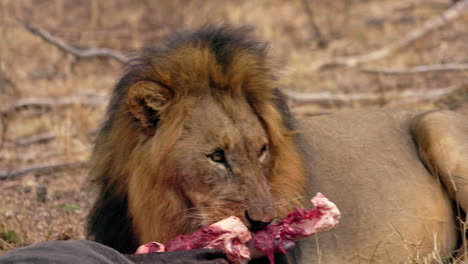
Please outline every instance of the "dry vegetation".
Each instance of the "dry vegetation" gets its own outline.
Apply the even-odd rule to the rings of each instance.
[[[79,47],[105,47],[130,55],[142,45],[159,45],[171,31],[194,28],[207,23],[229,23],[237,25],[254,25],[257,36],[270,42],[272,56],[288,89],[308,93],[326,92],[316,104],[305,104],[291,99],[295,113],[311,115],[360,108],[389,107],[431,109],[455,107],[468,100],[467,70],[458,70],[402,74],[368,73],[361,69],[405,69],[423,65],[468,63],[468,13],[466,8],[460,17],[429,33],[387,57],[353,67],[328,67],[318,70],[315,63],[331,58],[364,54],[388,45],[450,7],[453,3],[448,0],[311,0],[207,1],[185,0],[161,1],[141,0],[137,1],[123,0],[109,1],[87,0],[0,0],[0,208],[0,252],[20,246],[51,239],[84,239],[84,220],[92,199],[86,183],[86,163],[92,147],[93,133],[98,127],[105,107],[104,99],[121,72],[121,64],[115,60],[103,58],[80,59],[55,47],[27,31],[19,21],[24,21],[47,30],[53,35]],[[48,98],[79,97],[86,102],[63,105],[19,105],[19,98]],[[452,89],[449,94],[419,100],[421,95],[429,94],[439,89]],[[15,174],[19,169],[59,164],[58,168],[26,171]],[[365,100],[350,100],[355,93],[373,96]],[[345,93],[344,100],[326,100],[331,95]],[[86,103],[89,98],[100,99],[95,103]],[[404,101],[397,99],[406,94]],[[304,5],[309,3],[310,13]]]

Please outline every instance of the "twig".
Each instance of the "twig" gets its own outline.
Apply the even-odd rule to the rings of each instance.
[[[331,111],[327,111],[319,110],[321,111],[316,110],[306,109],[296,108],[292,108],[291,111],[292,114],[297,117],[299,116],[304,117],[318,116],[331,114],[332,113]]]
[[[14,143],[15,146],[25,146],[37,143],[44,143],[55,139],[56,137],[54,133],[46,132],[48,133],[44,133],[37,135],[35,135],[17,140]]]
[[[353,67],[362,63],[376,60],[384,58],[401,49],[407,46],[431,32],[445,25],[461,16],[463,13],[464,9],[468,8],[468,0],[462,0],[453,5],[442,13],[441,15],[434,17],[425,22],[420,28],[417,28],[409,32],[402,38],[394,41],[388,45],[366,54],[348,57],[340,57],[330,58],[316,63],[312,65],[312,70],[319,70],[326,67],[341,66]]]
[[[327,46],[327,42],[324,38],[319,28],[315,22],[315,17],[312,9],[310,5],[309,0],[302,0],[303,5],[309,21],[309,24],[318,42],[317,44],[319,48],[323,48]]]
[[[368,103],[383,99],[381,94],[371,93],[333,94],[329,92],[311,93],[300,93],[285,89],[281,91],[296,105],[307,104],[330,105],[340,105],[358,102],[359,103]],[[396,92],[386,93],[383,98],[387,101],[397,101],[410,102],[417,101],[432,100],[454,92],[464,87],[462,84],[458,86],[438,89],[422,90],[409,90],[401,92]]]
[[[415,67],[407,69],[361,69],[358,71],[365,73],[371,74],[392,75],[400,75],[415,74],[435,72],[440,72],[463,71],[468,71],[468,64],[456,64],[450,63],[452,64],[446,64],[424,65]]]
[[[85,162],[71,162],[67,163],[60,163],[48,165],[38,165],[19,169],[14,171],[9,171],[11,172],[6,171],[0,172],[0,180],[8,180],[16,178],[24,175],[30,173],[38,173],[42,174],[49,173],[56,171],[72,168],[73,169],[86,167],[87,163]]]
[[[104,104],[107,100],[105,96],[99,96],[89,97],[91,96],[84,97],[72,96],[70,97],[55,97],[29,98],[23,98],[18,100],[14,102],[6,109],[0,111],[1,115],[7,115],[10,113],[15,112],[22,109],[29,108],[43,108],[60,107],[74,105],[98,106]]]
[[[69,44],[65,41],[57,37],[53,36],[45,30],[35,26],[23,21],[20,21],[27,30],[33,34],[50,43],[65,52],[70,53],[79,58],[105,57],[114,59],[121,63],[125,63],[128,62],[128,58],[124,55],[116,51],[106,48],[79,48],[74,45]]]
[[[6,140],[6,139],[8,128],[9,123],[8,122],[8,117],[3,115],[0,115],[1,134],[0,139],[0,149],[2,149]]]

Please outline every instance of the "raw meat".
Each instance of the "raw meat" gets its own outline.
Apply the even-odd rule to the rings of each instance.
[[[141,254],[157,252],[164,252],[182,250],[187,250],[203,248],[217,248],[221,249],[226,253],[228,260],[232,263],[247,263],[250,258],[250,251],[246,245],[252,238],[251,233],[238,217],[231,216],[204,228],[190,235],[179,235],[167,243],[163,244],[156,242],[151,242],[139,247],[136,252],[136,254]]]
[[[273,256],[275,252],[285,252],[291,249],[295,246],[295,240],[306,237],[318,232],[329,230],[339,223],[340,213],[335,204],[331,202],[319,192],[311,201],[315,208],[309,211],[299,208],[292,212],[284,219],[276,224],[270,225],[264,229],[252,234],[242,222],[239,218],[232,216],[209,226],[205,227],[190,235],[182,235],[178,236],[164,245],[157,242],[151,242],[139,247],[136,254],[140,254],[181,250],[188,250],[202,248],[218,248],[223,250],[231,263],[246,263],[252,258],[256,258],[265,255],[269,258],[271,264],[273,264],[274,260]]]

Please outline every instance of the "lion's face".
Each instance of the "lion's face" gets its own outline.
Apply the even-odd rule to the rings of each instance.
[[[227,109],[218,102],[209,98],[195,100],[189,114],[185,119],[182,133],[170,152],[168,160],[177,170],[177,179],[189,210],[188,216],[200,226],[207,225],[232,215],[239,216],[249,227],[256,228],[261,226],[263,222],[271,222],[275,217],[275,209],[269,183],[271,175],[272,161],[269,145],[268,136],[261,122],[244,98],[230,104],[236,105],[235,109]]]

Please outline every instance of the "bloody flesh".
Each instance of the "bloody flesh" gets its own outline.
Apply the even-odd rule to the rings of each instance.
[[[229,231],[216,226],[208,226],[190,235],[180,235],[176,237],[172,240],[165,244],[165,250],[169,251],[188,250],[200,248],[204,248],[218,237],[223,234],[229,233]]]
[[[315,208],[309,211],[299,208],[288,214],[288,216],[278,223],[269,226],[262,230],[255,232],[253,241],[255,249],[262,251],[269,259],[270,263],[274,263],[274,253],[280,252],[284,253],[294,247],[295,243],[294,241],[321,231],[326,231],[334,227],[339,221],[340,217],[340,213],[336,206],[320,193],[318,193],[311,201]]]
[[[202,248],[217,248],[221,249],[226,253],[228,260],[232,263],[247,263],[251,257],[251,252],[261,252],[269,259],[271,264],[274,264],[274,253],[280,252],[284,253],[294,247],[295,243],[294,241],[321,231],[326,231],[334,227],[339,221],[340,217],[340,213],[335,204],[331,202],[324,196],[319,192],[311,201],[315,208],[311,210],[307,210],[299,208],[288,214],[288,216],[276,224],[269,225],[264,229],[251,234],[239,218],[232,216],[209,226],[205,227],[190,235],[179,235],[164,245],[157,242],[151,242],[138,248],[136,254],[182,250],[188,250]],[[247,246],[249,240],[253,246],[249,249]],[[257,253],[253,257],[262,256]]]

